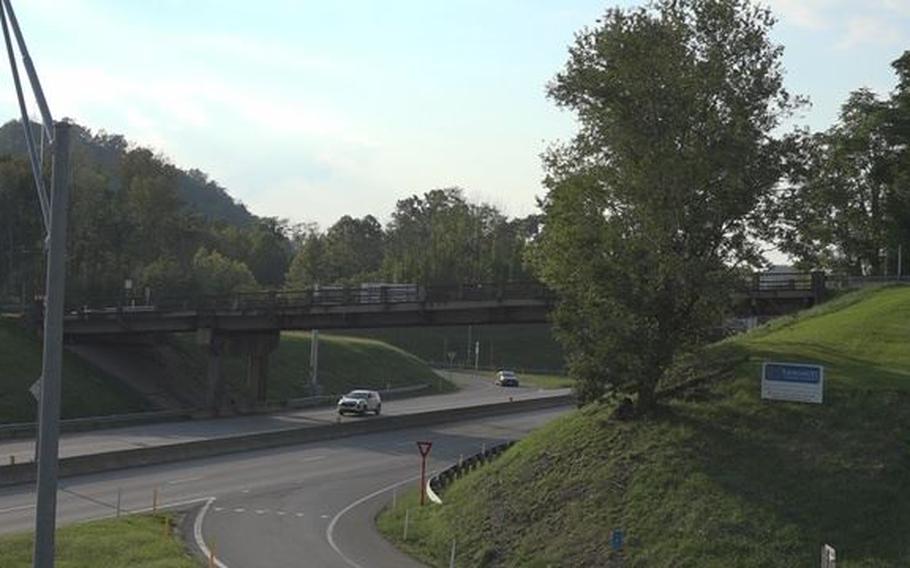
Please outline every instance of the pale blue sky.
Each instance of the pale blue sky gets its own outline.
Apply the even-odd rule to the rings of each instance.
[[[343,214],[388,216],[397,199],[436,187],[460,185],[474,198],[493,203],[512,216],[535,211],[534,197],[542,193],[539,155],[549,142],[568,137],[574,128],[571,115],[558,110],[545,97],[545,83],[562,67],[575,30],[593,23],[609,5],[638,3],[582,0],[299,1],[281,0],[13,0],[54,114],[68,116],[89,127],[125,134],[130,141],[164,152],[176,165],[204,169],[255,213],[329,225]],[[772,0],[770,4],[780,19],[774,36],[784,47],[789,90],[810,96],[814,106],[797,121],[819,130],[831,123],[849,91],[864,85],[885,94],[895,83],[888,64],[910,46],[910,0]],[[0,118],[14,118],[17,113],[8,70],[0,71]]]

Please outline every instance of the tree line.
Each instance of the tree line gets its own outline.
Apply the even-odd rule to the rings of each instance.
[[[312,223],[291,224],[287,220],[249,215],[243,206],[225,198],[226,192],[199,170],[183,171],[145,147],[131,147],[122,137],[77,126],[73,154],[73,187],[68,238],[67,295],[70,304],[130,297],[163,297],[208,295],[281,288],[303,288],[318,285],[354,285],[364,282],[401,282],[439,285],[473,282],[498,282],[530,279],[523,261],[524,248],[537,232],[537,218],[509,219],[491,205],[470,203],[459,188],[436,189],[398,201],[385,227],[371,214],[359,219],[346,215],[324,231]],[[9,151],[0,160],[0,299],[22,301],[41,293],[44,261],[39,209],[29,167],[15,141],[22,125],[12,122],[0,130],[0,147]]]

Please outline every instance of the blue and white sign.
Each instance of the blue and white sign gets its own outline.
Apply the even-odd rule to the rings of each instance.
[[[618,529],[614,529],[611,534],[611,548],[615,551],[619,551],[623,548],[624,540],[624,534],[622,530]]]
[[[793,401],[819,404],[823,401],[824,367],[817,365],[776,362],[764,362],[762,369],[762,399]]]

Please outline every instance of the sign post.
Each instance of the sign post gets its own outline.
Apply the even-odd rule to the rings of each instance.
[[[763,399],[790,401],[821,404],[823,400],[824,374],[824,368],[820,365],[774,362],[764,362],[762,368],[761,395]]]
[[[417,444],[421,459],[420,488],[420,504],[422,507],[425,503],[426,495],[426,462],[432,446],[432,442],[428,441],[418,441]]]

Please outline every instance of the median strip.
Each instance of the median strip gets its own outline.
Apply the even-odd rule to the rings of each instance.
[[[61,477],[69,477],[149,465],[178,462],[241,452],[295,445],[366,434],[426,426],[508,413],[525,412],[574,404],[575,400],[573,394],[546,397],[389,416],[369,420],[267,431],[244,435],[198,440],[175,444],[128,449],[102,453],[61,458],[59,468]],[[35,463],[0,466],[0,487],[35,482]]]

